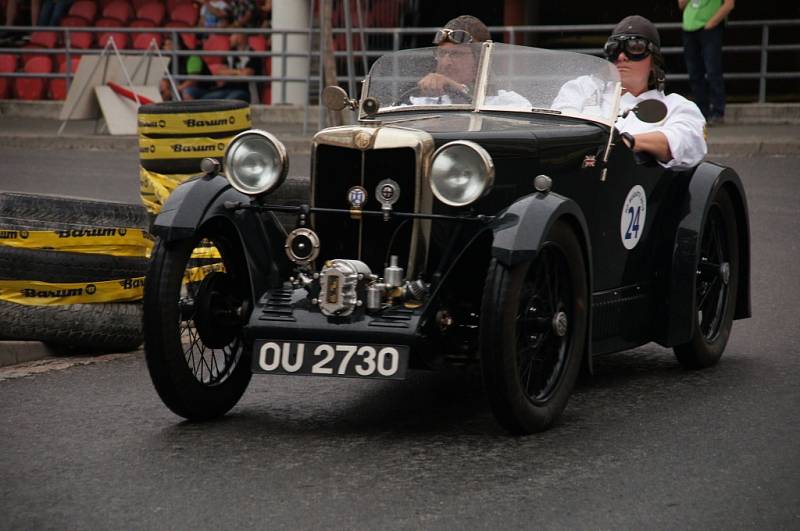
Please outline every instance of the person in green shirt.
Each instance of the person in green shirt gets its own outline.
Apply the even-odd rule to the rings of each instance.
[[[724,123],[725,105],[725,94],[722,65],[722,44],[724,20],[734,7],[734,0],[678,0],[679,7],[683,12],[683,34],[684,54],[694,100],[707,120],[709,125]]]

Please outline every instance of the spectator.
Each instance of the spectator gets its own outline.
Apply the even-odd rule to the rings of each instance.
[[[61,20],[68,12],[74,0],[43,0],[39,9],[37,24],[39,26],[58,26]]]
[[[245,28],[258,26],[257,21],[258,11],[254,0],[232,0],[230,7],[230,25],[234,27]]]
[[[678,5],[683,11],[683,35],[684,53],[691,88],[695,102],[698,106],[710,125],[720,124],[724,122],[725,106],[725,92],[722,65],[722,44],[724,24],[725,19],[734,7],[734,0],[678,0]]]
[[[265,28],[270,28],[271,26],[272,0],[259,0],[258,5],[258,19],[260,27]]]
[[[200,11],[199,25],[206,28],[225,27],[229,25],[230,11],[230,5],[227,0],[194,0],[201,4]]]
[[[230,55],[226,58],[225,65],[214,73],[221,76],[248,76],[259,75],[263,70],[263,63],[261,57],[244,55]],[[250,102],[250,82],[224,81],[220,85],[203,95],[201,99],[237,99]],[[246,34],[235,33],[230,35],[230,46],[232,51],[245,52],[254,51],[249,46]]]
[[[187,100],[200,99],[203,95],[214,87],[214,81],[186,80],[182,80],[177,84],[176,89],[180,94],[182,100]],[[191,56],[178,56],[178,74],[182,76],[185,75],[194,76],[196,75],[211,76],[211,73],[206,64],[200,56],[193,55]],[[173,99],[172,88],[167,79],[162,79],[160,87],[161,94],[164,101]],[[164,41],[163,48],[167,57],[170,57],[169,51],[173,49],[174,45],[171,37],[166,37]],[[192,48],[187,45],[187,50]]]

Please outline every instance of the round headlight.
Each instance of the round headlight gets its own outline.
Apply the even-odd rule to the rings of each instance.
[[[494,178],[494,166],[490,155],[479,145],[470,141],[454,141],[442,146],[434,153],[431,165],[430,178],[430,186],[435,196],[445,204],[458,207],[468,205],[480,198],[491,188]]]
[[[285,177],[288,170],[288,162],[285,146],[267,131],[251,130],[239,134],[232,139],[225,152],[224,161],[224,170],[229,181],[234,188],[248,195],[258,195],[271,191],[281,184]]]

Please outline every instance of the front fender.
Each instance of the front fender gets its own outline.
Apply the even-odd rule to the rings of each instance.
[[[712,200],[720,191],[725,190],[731,198],[736,212],[736,217],[739,247],[740,274],[734,319],[751,317],[750,286],[750,236],[747,200],[741,180],[733,169],[706,162],[697,167],[688,185],[683,204],[678,208],[683,214],[678,223],[674,241],[672,257],[672,273],[670,279],[670,313],[667,346],[685,343],[692,337],[696,321],[694,313],[695,299],[695,278],[700,251],[702,227]]]
[[[277,253],[272,250],[282,248],[287,234],[273,213],[244,209],[232,210],[225,207],[225,202],[237,202],[249,204],[250,198],[231,187],[226,178],[218,175],[194,178],[181,184],[170,196],[154,222],[152,232],[164,241],[169,242],[192,237],[204,227],[216,224],[224,230],[235,230],[247,261],[254,300],[269,287],[279,287],[283,278],[288,278],[289,262],[284,253]]]
[[[555,193],[536,193],[521,198],[513,204],[496,219],[492,226],[493,233],[492,256],[509,267],[535,258],[539,248],[543,244],[552,225],[559,220],[564,220],[573,228],[583,251],[585,272],[587,281],[589,301],[593,292],[593,277],[592,254],[588,228],[583,212],[575,201]],[[591,345],[592,341],[592,311],[590,303],[587,308],[587,324],[585,352],[586,369],[591,373],[592,367]]]

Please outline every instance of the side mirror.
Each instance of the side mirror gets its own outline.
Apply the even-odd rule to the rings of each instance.
[[[637,117],[640,120],[647,123],[657,123],[662,121],[667,115],[667,107],[662,101],[654,99],[650,99],[641,101],[633,108],[623,113],[624,118],[628,112],[633,112]]]
[[[355,110],[358,105],[356,101],[349,98],[346,92],[340,86],[326,86],[322,93],[322,101],[326,108],[333,111],[339,111],[349,106],[351,109]]]

